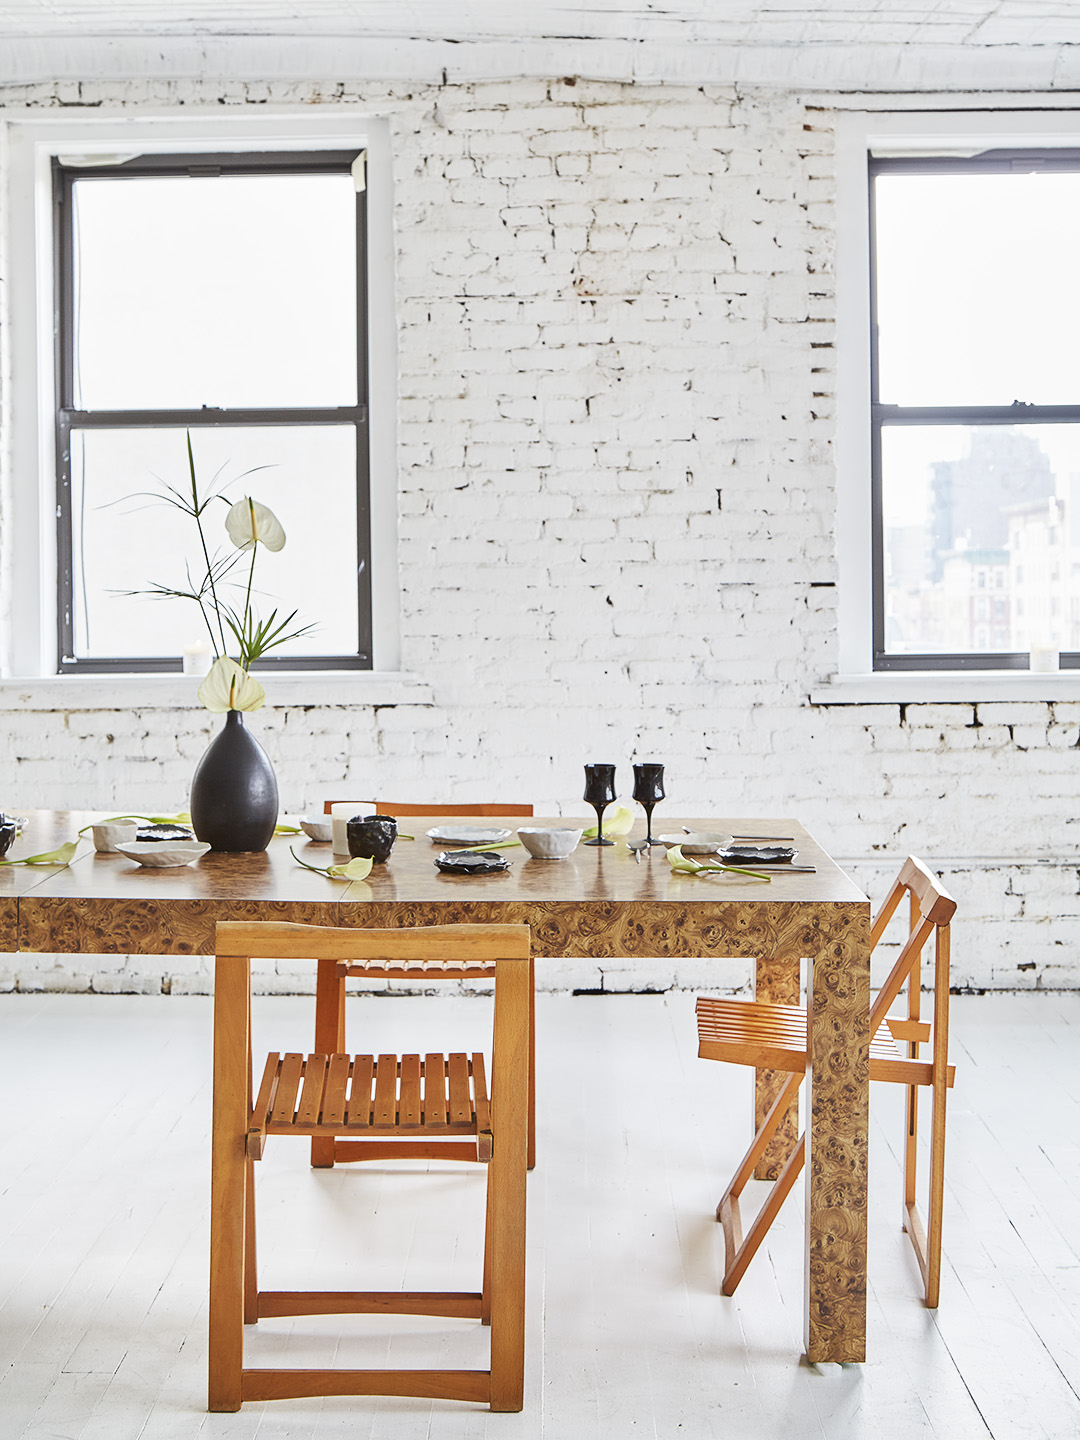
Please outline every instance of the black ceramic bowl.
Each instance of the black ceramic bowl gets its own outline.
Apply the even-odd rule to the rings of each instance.
[[[0,814],[0,857],[5,856],[15,839],[17,831],[16,821],[6,815]]]
[[[375,863],[384,863],[389,856],[397,837],[397,820],[389,816],[377,815],[365,817],[354,817],[347,822],[347,840],[350,855],[355,858],[370,858]]]

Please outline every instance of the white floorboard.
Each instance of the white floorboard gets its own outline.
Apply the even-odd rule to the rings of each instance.
[[[733,1300],[718,1296],[722,1238],[712,1214],[720,1189],[748,1139],[750,1075],[697,1060],[692,996],[539,996],[540,1160],[529,1182],[528,1368],[525,1413],[511,1417],[445,1401],[337,1399],[247,1405],[238,1415],[205,1414],[210,1002],[199,997],[0,996],[0,1082],[6,1103],[0,1137],[0,1440],[484,1440],[612,1440],[645,1435],[661,1440],[1011,1440],[1080,1437],[1080,995],[956,997],[942,1300],[936,1315],[922,1307],[915,1264],[899,1225],[900,1090],[874,1088],[868,1364],[810,1367],[802,1359],[802,1208],[794,1196]],[[261,1282],[268,1288],[478,1288],[483,1197],[481,1168],[416,1162],[311,1172],[301,1146],[271,1141],[259,1173]],[[247,1333],[251,1363],[484,1366],[487,1333],[468,1321],[323,1317],[262,1323]],[[474,1048],[490,1023],[483,999],[417,997],[350,1001],[350,1044],[359,1049]],[[304,1048],[310,1030],[311,999],[266,998],[255,1001],[260,1048]]]

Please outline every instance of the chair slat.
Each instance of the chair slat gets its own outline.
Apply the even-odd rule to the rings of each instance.
[[[375,1064],[375,1093],[372,1111],[372,1124],[377,1125],[394,1125],[397,1119],[397,1093],[398,1061],[396,1055],[382,1054],[377,1057]]]
[[[420,1127],[422,1120],[421,1081],[421,1067],[419,1054],[406,1054],[401,1057],[400,1070],[400,1095],[398,1107],[398,1123],[404,1127]]]
[[[344,1124],[346,1112],[346,1088],[350,1067],[350,1056],[335,1053],[330,1059],[323,1099],[322,1119],[325,1124]]]
[[[425,1099],[425,1122],[430,1126],[446,1125],[447,1120],[446,1095],[446,1063],[443,1054],[426,1054],[424,1062]]]
[[[297,1108],[296,1120],[298,1124],[318,1124],[322,1110],[324,1088],[328,1064],[328,1057],[324,1055],[310,1055],[306,1060],[303,1073],[303,1086]]]
[[[286,1053],[282,1061],[276,1095],[270,1119],[275,1123],[292,1123],[294,1119],[297,1093],[301,1079],[304,1057],[297,1053]]]
[[[348,1107],[348,1130],[370,1127],[372,1115],[372,1097],[373,1057],[365,1055],[356,1057],[352,1066],[352,1077]]]
[[[468,1057],[463,1053],[451,1053],[448,1057],[449,1096],[448,1113],[450,1123],[457,1124],[468,1123],[474,1114],[470,1092]]]

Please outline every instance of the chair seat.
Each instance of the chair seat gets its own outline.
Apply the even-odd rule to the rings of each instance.
[[[269,1053],[248,1130],[248,1154],[260,1159],[267,1135],[368,1137],[404,1135],[429,1141],[471,1136],[476,1140],[469,1157],[489,1161],[492,1151],[491,1117],[483,1054],[477,1053],[378,1055],[325,1054]],[[410,1153],[399,1147],[386,1153]]]
[[[699,997],[696,1006],[700,1057],[792,1073],[805,1073],[807,1054],[807,1014],[804,1007],[706,997]],[[897,1042],[927,1042],[931,1026],[899,1018],[886,1018],[872,1038],[870,1049],[870,1079],[912,1085],[932,1085],[932,1065],[928,1062],[902,1055]],[[954,1084],[955,1066],[947,1068],[947,1086]]]

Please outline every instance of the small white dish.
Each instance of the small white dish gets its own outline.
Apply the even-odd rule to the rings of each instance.
[[[714,854],[731,843],[732,836],[728,833],[710,832],[684,832],[680,834],[665,834],[657,837],[659,841],[669,849],[680,845],[684,855],[701,855]]]
[[[483,844],[497,844],[510,838],[512,831],[508,829],[476,826],[465,824],[455,824],[435,827],[426,832],[427,838],[436,843],[447,845],[471,846]]]
[[[326,816],[304,816],[299,820],[300,828],[315,843],[330,843],[333,839],[333,818]]]
[[[139,824],[132,820],[126,821],[103,822],[92,826],[92,837],[96,853],[117,853],[119,844],[135,842]]]
[[[557,827],[524,827],[518,829],[516,833],[523,846],[533,858],[549,860],[560,860],[568,857],[577,846],[583,833],[583,828]]]
[[[117,844],[118,852],[148,868],[168,868],[188,865],[210,850],[210,845],[204,842],[194,841],[162,842],[136,842]]]

